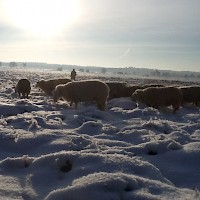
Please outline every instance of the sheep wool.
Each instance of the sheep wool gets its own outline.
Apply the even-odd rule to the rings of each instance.
[[[182,91],[183,97],[183,102],[182,102],[183,104],[188,103],[192,103],[196,105],[197,106],[199,106],[200,104],[200,86],[183,86],[178,88]]]
[[[15,93],[18,93],[19,97],[22,98],[28,98],[28,96],[30,93],[31,89],[31,85],[29,80],[27,79],[20,79],[17,83],[15,87]]]
[[[41,80],[36,83],[36,87],[40,88],[43,92],[44,91],[47,95],[52,96],[52,93],[56,86],[60,84],[65,84],[71,81],[70,79],[53,79],[51,80]]]
[[[140,89],[136,90],[133,94],[132,96],[132,100],[135,101],[143,103],[150,107],[158,108],[164,106],[172,106],[173,108],[173,113],[175,113],[179,108],[181,104],[183,96],[181,90],[175,87],[148,87],[150,88]]]
[[[53,93],[54,101],[56,102],[61,98],[69,102],[71,107],[73,103],[75,104],[75,108],[77,108],[79,102],[86,102],[95,101],[97,105],[97,106],[100,110],[104,110],[106,109],[106,105],[107,99],[109,95],[109,88],[106,83],[103,82],[98,80],[86,80],[82,81],[75,81],[67,83],[68,84],[60,85],[56,86],[56,87]]]

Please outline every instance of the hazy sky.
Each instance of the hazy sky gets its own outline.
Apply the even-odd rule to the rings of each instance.
[[[51,63],[66,64],[87,65],[109,67],[141,67],[161,69],[200,71],[200,0],[70,0],[0,0],[0,61],[44,62]]]

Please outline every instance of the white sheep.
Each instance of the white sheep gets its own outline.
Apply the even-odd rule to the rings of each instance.
[[[147,105],[148,106],[153,107],[158,109],[159,107],[166,106],[172,106],[173,108],[173,113],[175,113],[179,108],[181,104],[183,96],[181,90],[175,87],[148,87],[150,88],[143,89],[139,89],[134,92],[132,96],[133,101],[135,101],[143,103]]]
[[[127,86],[127,84],[123,82],[106,82],[106,83],[108,86],[110,91],[109,94],[109,99],[124,97],[124,90]]]
[[[192,103],[196,105],[197,106],[199,106],[200,100],[200,86],[182,86],[178,88],[182,91],[183,97],[183,104],[186,103]]]
[[[41,80],[36,83],[36,87],[38,87],[44,91],[47,95],[51,96],[53,91],[57,85],[61,84],[65,84],[71,81],[71,80],[66,78],[64,79],[57,79],[45,80]]]
[[[67,83],[68,84],[60,85],[56,86],[56,87],[53,93],[54,101],[56,102],[61,98],[69,102],[71,107],[74,102],[75,104],[75,108],[77,108],[78,103],[81,102],[87,102],[94,101],[97,103],[97,107],[101,110],[105,110],[106,109],[106,105],[107,99],[109,95],[109,87],[104,82],[97,80],[86,80],[82,81],[75,81]]]

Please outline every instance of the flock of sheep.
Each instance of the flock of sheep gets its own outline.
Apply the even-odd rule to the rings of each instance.
[[[95,101],[99,109],[104,111],[106,108],[107,100],[115,98],[124,97],[131,97],[134,102],[138,103],[142,103],[150,107],[158,109],[162,107],[172,106],[174,114],[179,108],[179,107],[186,103],[192,103],[198,106],[200,102],[200,86],[167,86],[156,84],[150,85],[135,85],[129,86],[125,83],[119,82],[105,82],[98,80],[92,80],[72,81],[69,79],[55,79],[51,80],[42,80],[36,83],[36,87],[40,88],[46,95],[53,96],[55,103],[61,98],[69,102],[71,107],[74,102],[76,109],[79,102],[86,102]],[[31,91],[31,85],[29,79],[20,79],[15,87],[15,92],[22,98],[27,98]]]

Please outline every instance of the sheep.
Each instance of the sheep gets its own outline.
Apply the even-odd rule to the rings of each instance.
[[[97,80],[85,80],[81,81],[76,81],[70,82],[66,84],[56,86],[56,87],[53,93],[54,102],[58,102],[58,99],[62,98],[65,100],[70,102],[70,108],[74,102],[75,104],[75,108],[77,108],[79,102],[85,102],[96,101],[97,105],[97,108],[104,111],[106,109],[106,105],[107,99],[109,95],[109,88],[104,82]]]
[[[182,92],[183,96],[183,100],[182,104],[187,103],[193,103],[197,106],[199,105],[200,101],[200,86],[180,86],[179,88]]]
[[[18,93],[19,97],[22,98],[28,98],[28,96],[30,93],[31,89],[31,85],[29,80],[27,79],[20,79],[17,83],[15,87],[15,93]]]
[[[137,85],[130,85],[132,86],[127,86],[124,88],[123,88],[122,92],[123,90],[122,95],[123,93],[123,97],[131,97],[134,92],[138,89],[143,89],[143,86]]]
[[[48,81],[43,80],[39,81],[36,83],[36,87],[38,87],[44,91],[47,95],[51,96],[53,95],[52,93],[56,86],[60,84],[65,84],[71,81],[70,79],[54,79],[50,80],[46,80]]]
[[[124,97],[124,91],[127,86],[126,83],[120,82],[106,82],[106,83],[108,86],[110,91],[109,94],[109,99],[117,98],[122,97]]]
[[[164,85],[155,84],[139,85],[127,85],[126,83],[120,82],[106,82],[107,86],[108,85],[110,90],[109,99],[117,98],[122,97],[131,97],[134,92],[138,89],[144,89],[148,87],[160,87]]]
[[[134,92],[138,89],[144,89],[150,87],[163,87],[163,85],[157,84],[147,84],[145,85],[133,85],[127,86],[127,87],[123,89],[124,93],[124,97],[131,97]]]
[[[181,90],[175,87],[170,87],[170,86],[168,87],[151,87],[143,89],[139,89],[134,92],[132,96],[132,100],[135,101],[143,103],[150,107],[153,107],[157,109],[162,106],[172,106],[173,108],[173,113],[175,113],[179,108],[181,104],[183,98]]]
[[[163,87],[163,85],[159,84],[147,84],[145,85],[134,85],[126,86],[123,90],[124,97],[131,97],[134,92],[138,89],[143,89],[151,87]]]

